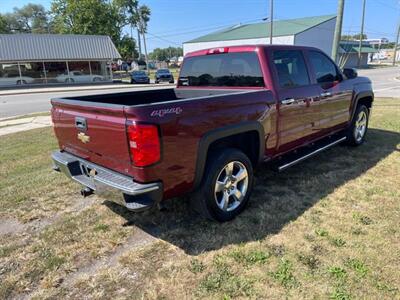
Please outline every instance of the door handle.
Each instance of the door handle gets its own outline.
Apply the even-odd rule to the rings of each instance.
[[[293,98],[287,98],[289,99],[285,99],[281,101],[281,104],[285,105],[289,105],[295,102],[295,99]]]
[[[328,97],[332,96],[332,93],[330,92],[324,92],[319,95],[322,97]]]
[[[76,128],[80,129],[81,130],[87,130],[87,123],[85,118],[81,117],[76,117],[75,120],[75,124]]]

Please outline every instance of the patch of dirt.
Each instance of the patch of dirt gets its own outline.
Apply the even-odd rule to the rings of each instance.
[[[116,250],[108,256],[102,259],[95,261],[90,264],[86,265],[74,272],[69,275],[63,282],[62,286],[67,287],[72,285],[81,277],[88,276],[92,276],[96,274],[98,270],[105,268],[115,267],[118,263],[118,259],[126,252],[136,248],[142,247],[156,241],[156,238],[139,229],[135,229],[134,234],[122,245],[116,248]]]
[[[52,216],[47,218],[36,219],[26,223],[22,223],[15,218],[10,218],[0,219],[0,235],[15,234],[19,233],[23,231],[32,232],[40,232],[46,227],[56,222],[62,218],[66,213],[78,213],[90,207],[101,200],[94,198],[76,201],[76,203],[67,209]]]
[[[19,222],[17,219],[12,218],[8,218],[6,219],[0,219],[0,236],[3,235],[19,233],[25,229],[25,225],[24,224]]]

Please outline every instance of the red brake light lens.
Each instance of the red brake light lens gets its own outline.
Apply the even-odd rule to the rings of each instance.
[[[134,124],[128,125],[127,131],[128,133],[129,147],[132,160],[135,166],[144,167],[155,163],[159,161],[161,156],[160,141],[158,127],[154,125],[133,123]]]
[[[208,50],[207,55],[216,54],[226,53],[230,50],[229,49],[228,47],[219,47],[221,48],[216,48],[210,49]]]

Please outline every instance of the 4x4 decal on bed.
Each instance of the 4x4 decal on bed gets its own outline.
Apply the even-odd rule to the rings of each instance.
[[[173,107],[175,108],[171,108],[156,110],[152,111],[152,113],[150,115],[153,117],[162,117],[166,115],[167,114],[174,114],[178,115],[182,113],[182,111],[183,111],[181,107]]]

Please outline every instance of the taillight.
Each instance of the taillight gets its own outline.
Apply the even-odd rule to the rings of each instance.
[[[157,126],[146,124],[134,123],[128,125],[127,130],[129,143],[129,147],[132,160],[134,165],[140,167],[144,167],[155,163],[159,161],[161,156],[160,143],[159,131]]]

